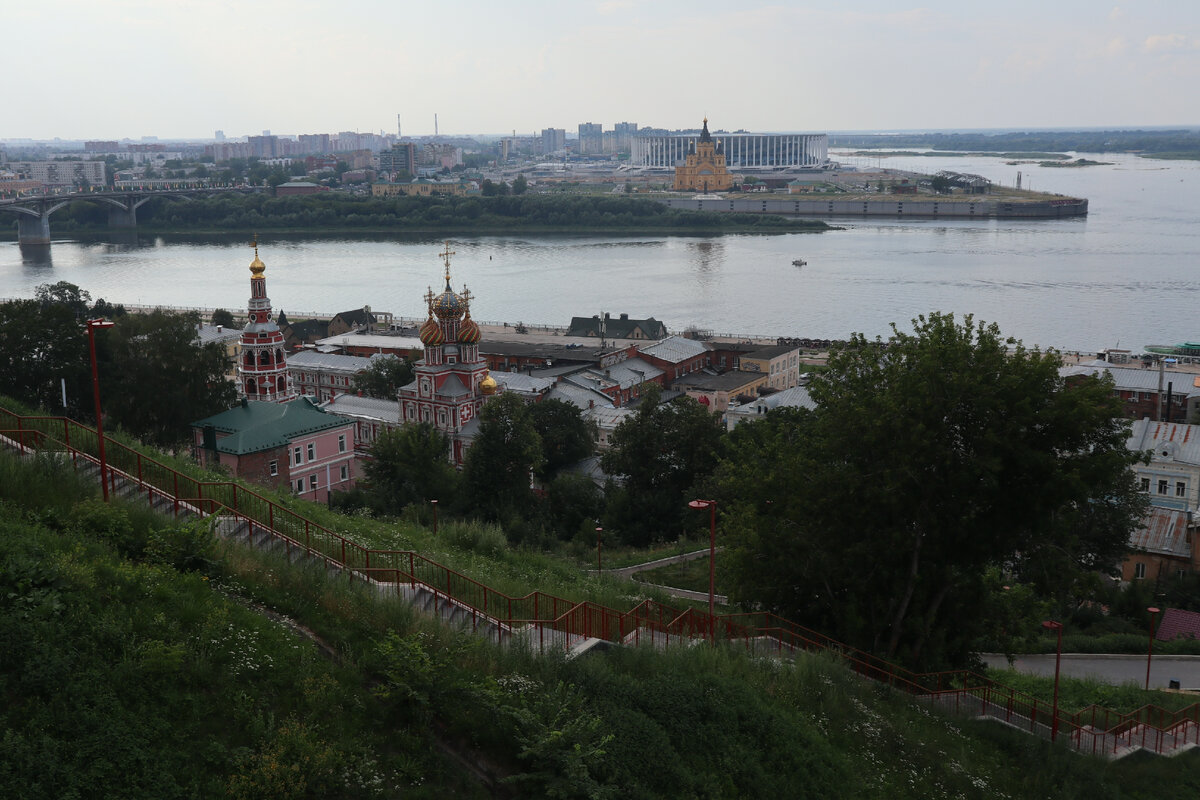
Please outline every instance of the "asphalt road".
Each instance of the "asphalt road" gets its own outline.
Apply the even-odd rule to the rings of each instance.
[[[1147,655],[1108,655],[1062,654],[1061,675],[1073,677],[1092,677],[1109,683],[1118,684],[1132,681],[1141,686],[1146,682]],[[1151,661],[1150,684],[1152,688],[1167,688],[1170,680],[1179,680],[1181,689],[1200,689],[1200,656],[1156,656]],[[1055,654],[1018,656],[1012,665],[1017,671],[1053,677],[1055,668]],[[1002,655],[985,654],[983,658],[989,667],[1007,668],[1007,659]]]

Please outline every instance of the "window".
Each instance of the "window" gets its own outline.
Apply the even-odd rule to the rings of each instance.
[[[318,487],[318,476],[316,474],[309,476],[309,486],[311,490],[316,490]]]
[[[303,479],[297,479],[295,489],[297,494],[302,494],[304,491],[304,484]]]
[[[344,433],[338,437],[338,452],[342,453],[346,452],[346,437]]]
[[[1141,478],[1141,491],[1149,493],[1150,489],[1150,478]]]
[[[1145,577],[1146,569],[1144,563],[1140,562],[1135,564],[1135,568],[1134,575],[1135,579],[1141,579]]]
[[[1185,483],[1181,481],[1177,481],[1175,485],[1175,497],[1185,497]]]
[[[348,466],[343,464],[340,468],[340,480],[344,482],[348,480]]]
[[[1167,493],[1168,481],[1165,479],[1160,479],[1157,483],[1157,493],[1160,495],[1166,495]]]
[[[278,460],[271,460],[268,465],[269,471],[270,476],[278,476]]]
[[[299,465],[303,463],[302,448],[296,446],[293,451],[293,461],[294,465]]]
[[[315,460],[315,443],[311,442],[307,444],[307,457],[309,461]],[[1165,493],[1165,488],[1162,492]]]

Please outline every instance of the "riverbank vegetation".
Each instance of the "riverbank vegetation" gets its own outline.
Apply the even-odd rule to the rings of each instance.
[[[1200,150],[1200,131],[1188,129],[1168,130],[1124,130],[1050,131],[990,133],[842,134],[830,134],[830,146],[850,148],[928,148],[941,151],[977,152],[995,155],[1002,153],[1061,153],[1066,151],[1099,153],[1112,152],[1131,152],[1150,157],[1160,154],[1195,153]]]
[[[1194,752],[1173,759],[1098,761],[991,723],[942,716],[885,687],[864,682],[830,657],[804,655],[794,663],[751,659],[737,648],[682,648],[662,654],[647,648],[622,648],[572,660],[505,649],[415,616],[411,608],[316,569],[214,539],[201,522],[174,523],[118,501],[103,505],[63,462],[46,459],[20,463],[0,452],[0,675],[8,698],[0,711],[4,758],[0,760],[0,795],[27,798],[92,797],[371,798],[407,797],[728,798],[772,796],[862,798],[1046,797],[1097,798],[1188,796],[1200,790]]]
[[[519,233],[669,233],[714,235],[726,232],[790,233],[827,231],[831,227],[819,220],[801,220],[772,215],[704,212],[673,209],[652,200],[613,195],[559,195],[395,197],[381,198],[330,192],[304,196],[272,197],[262,193],[230,194],[192,198],[159,197],[138,209],[138,232],[207,233],[256,231],[260,233],[293,231],[316,232],[504,234]],[[57,233],[108,231],[108,206],[79,198],[55,214],[51,223]],[[16,236],[16,218],[4,219],[4,229]]]

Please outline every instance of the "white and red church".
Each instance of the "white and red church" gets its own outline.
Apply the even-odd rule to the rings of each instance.
[[[241,336],[241,353],[238,369],[238,392],[249,400],[283,403],[295,399],[299,396],[289,384],[283,334],[271,317],[271,304],[266,292],[265,265],[259,257],[256,240],[254,246],[255,256],[249,268],[251,273],[251,295],[248,305],[248,321]]]
[[[450,256],[455,254],[447,248],[441,255],[445,266],[445,288],[436,297],[431,288],[425,295],[429,316],[418,332],[424,347],[424,358],[414,366],[414,381],[398,390],[401,423],[429,423],[451,439],[451,459],[457,466],[462,464],[468,447],[478,428],[478,415],[487,399],[497,391],[499,385],[489,374],[487,362],[479,356],[480,327],[471,319],[469,307],[471,296],[465,285],[461,293],[454,293],[450,281]]]

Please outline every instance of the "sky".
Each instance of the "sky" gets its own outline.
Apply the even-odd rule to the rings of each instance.
[[[337,3],[288,0],[15,0],[5,5],[0,71],[8,77],[0,107],[0,139],[211,138],[217,129],[230,138],[261,133],[397,132],[412,136],[433,134],[436,113],[441,134],[530,134],[552,126],[574,133],[581,122],[637,122],[641,127],[695,128],[706,115],[715,130],[806,131],[1078,127],[1200,126],[1200,1],[1008,0],[1004,3],[883,0],[826,0],[822,3],[743,0],[509,0],[341,0]]]

